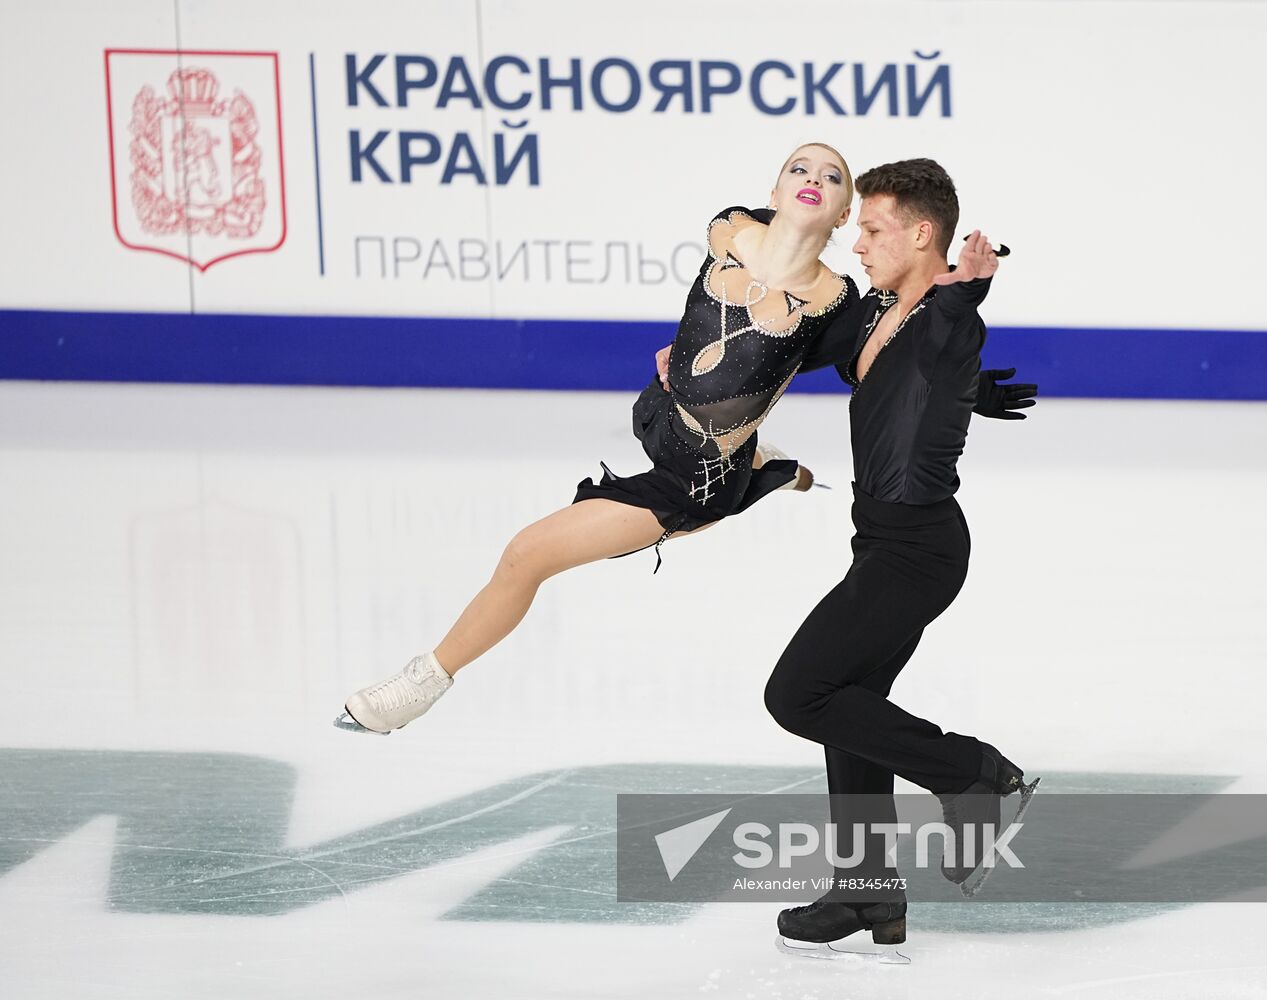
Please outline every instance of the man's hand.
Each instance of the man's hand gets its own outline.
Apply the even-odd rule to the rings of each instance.
[[[999,262],[999,253],[992,248],[987,238],[979,230],[975,230],[967,237],[954,271],[938,275],[933,278],[933,283],[937,285],[946,285],[990,277],[997,271]]]
[[[669,359],[672,348],[671,343],[657,352],[655,356],[657,372],[663,388],[665,391],[669,391]]]
[[[1026,419],[1026,415],[1015,411],[1035,406],[1038,386],[1034,384],[1021,384],[999,385],[1000,381],[1014,377],[1016,368],[1003,370],[983,370],[979,373],[977,399],[972,411],[983,416],[1008,420]]]

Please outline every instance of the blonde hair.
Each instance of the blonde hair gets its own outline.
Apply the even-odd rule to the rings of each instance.
[[[799,145],[785,161],[779,172],[780,179],[789,164],[796,160],[796,155],[801,149],[812,146],[822,148],[833,154],[840,162],[843,173],[843,180],[847,194],[846,205],[852,204],[855,191],[853,177],[847,162],[841,153],[831,145],[821,142],[809,142]]]

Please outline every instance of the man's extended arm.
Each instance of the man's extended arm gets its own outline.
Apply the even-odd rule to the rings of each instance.
[[[934,300],[936,306],[942,314],[952,321],[963,318],[976,311],[988,293],[992,277],[998,269],[999,261],[998,255],[985,236],[975,229],[967,238],[954,269],[934,277],[932,282],[943,289]]]
[[[1002,369],[982,370],[978,375],[977,398],[972,411],[986,417],[1010,420],[1026,419],[1026,415],[1015,411],[1035,406],[1038,384],[1026,383],[998,384],[1003,380],[1015,376],[1016,368]]]
[[[997,251],[991,247],[987,238],[977,230],[968,236],[955,270],[935,277],[933,282],[943,288],[935,300],[938,308],[952,323],[972,316],[988,293],[992,278],[998,267],[999,256],[1008,254],[1007,247],[1002,247]],[[998,384],[1003,380],[1015,376],[1015,368],[982,370],[978,375],[977,398],[972,411],[986,417],[1012,420],[1025,419],[1026,414],[1015,412],[1035,405],[1038,386],[1032,383]]]

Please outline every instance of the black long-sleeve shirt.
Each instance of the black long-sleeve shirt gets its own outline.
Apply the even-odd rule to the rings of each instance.
[[[856,379],[857,359],[881,316],[898,301],[895,293],[872,289],[861,299],[861,307],[839,321],[862,324],[851,358],[835,367],[842,378],[853,387],[850,416],[855,481],[860,490],[877,500],[908,504],[930,504],[944,499],[958,490],[957,459],[963,450],[976,393],[986,329],[976,310],[990,288],[989,278],[931,288],[911,310],[873,360],[863,379]]]

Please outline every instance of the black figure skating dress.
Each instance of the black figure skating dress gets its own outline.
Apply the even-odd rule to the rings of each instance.
[[[627,477],[613,475],[606,467],[599,483],[581,481],[574,502],[599,497],[652,510],[667,534],[694,529],[739,512],[796,477],[796,462],[771,460],[755,471],[752,467],[758,427],[798,372],[847,361],[856,343],[861,324],[844,321],[858,311],[859,292],[851,279],[823,268],[813,286],[799,296],[763,284],[750,276],[733,238],[743,227],[769,223],[773,212],[732,207],[714,216],[707,233],[708,254],[689,292],[671,353],[668,392],[655,377],[633,405],[633,430],[653,464],[651,471]]]

